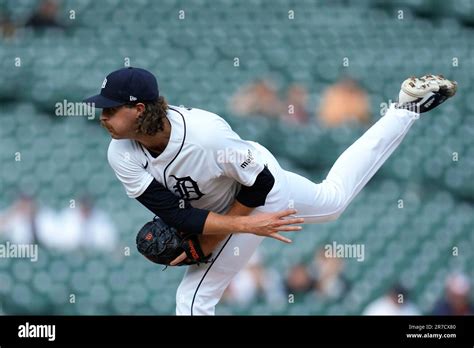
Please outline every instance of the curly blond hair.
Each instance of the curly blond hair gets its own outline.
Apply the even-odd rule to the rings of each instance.
[[[168,104],[164,97],[160,96],[156,101],[144,103],[145,105],[145,109],[139,117],[138,117],[136,126],[136,132],[148,135],[154,135],[164,129],[164,118],[166,117],[168,108]]]

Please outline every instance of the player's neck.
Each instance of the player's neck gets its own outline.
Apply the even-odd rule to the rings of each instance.
[[[159,132],[153,136],[147,135],[139,135],[134,139],[140,143],[146,148],[151,151],[158,154],[162,153],[165,149],[169,141],[171,133],[171,124],[166,116],[164,119],[163,131]]]

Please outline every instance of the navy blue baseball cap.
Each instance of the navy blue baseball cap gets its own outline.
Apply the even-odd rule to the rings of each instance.
[[[140,68],[127,67],[112,72],[105,78],[102,84],[100,94],[84,99],[83,102],[89,104],[94,103],[95,107],[100,108],[105,108],[116,107],[127,104],[138,102],[146,102],[158,100],[159,95],[158,84],[154,75],[148,71]]]

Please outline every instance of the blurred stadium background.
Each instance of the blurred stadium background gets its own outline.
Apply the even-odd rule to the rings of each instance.
[[[105,159],[110,136],[98,125],[98,118],[55,116],[55,104],[65,99],[74,103],[97,91],[106,73],[119,68],[129,59],[130,65],[152,70],[158,77],[161,92],[171,104],[192,106],[212,111],[226,118],[242,138],[261,142],[280,159],[283,167],[319,181],[323,179],[338,155],[366,130],[367,125],[350,124],[328,129],[311,120],[302,126],[255,114],[245,118],[234,115],[229,106],[231,97],[242,87],[260,78],[271,78],[281,89],[298,82],[309,90],[309,110],[318,107],[323,91],[342,76],[354,77],[369,94],[372,122],[378,118],[381,103],[396,99],[401,82],[408,76],[439,72],[459,83],[458,96],[416,123],[400,147],[347,210],[341,219],[329,224],[305,226],[304,232],[292,236],[294,243],[289,245],[266,239],[258,251],[264,268],[284,279],[295,264],[311,264],[315,253],[328,242],[365,244],[365,260],[345,259],[341,275],[349,285],[343,296],[324,298],[309,291],[291,303],[286,296],[271,300],[258,296],[244,304],[227,300],[217,307],[217,314],[361,314],[369,303],[386,293],[392,284],[399,283],[408,289],[411,300],[424,315],[430,313],[444,294],[446,277],[454,272],[464,272],[472,284],[474,277],[474,121],[474,0],[460,0],[451,2],[416,0],[388,1],[358,0],[313,1],[259,0],[237,1],[68,0],[59,2],[58,19],[66,28],[40,30],[23,25],[40,3],[33,0],[0,0],[0,19],[3,24],[3,35],[0,39],[0,211],[7,212],[22,192],[30,195],[42,205],[58,210],[69,208],[71,202],[88,192],[117,227],[119,239],[112,251],[95,251],[85,247],[69,250],[40,246],[38,262],[0,257],[0,314],[174,314],[175,291],[185,268],[169,268],[164,271],[142,258],[135,249],[135,232],[153,216],[136,201],[128,199]],[[8,239],[8,230],[0,235],[2,244]],[[349,58],[349,66],[342,65],[344,56]],[[289,19],[289,10],[294,11],[294,19]],[[186,19],[178,19],[182,9]],[[21,162],[14,159],[20,152]]]

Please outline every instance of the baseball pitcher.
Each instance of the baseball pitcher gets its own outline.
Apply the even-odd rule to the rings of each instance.
[[[279,232],[301,230],[301,223],[321,223],[337,219],[360,191],[399,145],[419,115],[436,107],[455,94],[457,85],[441,76],[427,75],[420,78],[409,78],[403,82],[398,101],[392,105],[384,115],[337,159],[323,182],[315,183],[297,174],[284,170],[270,152],[258,143],[241,139],[220,116],[204,110],[171,106],[159,93],[157,81],[153,74],[143,69],[129,67],[112,72],[104,79],[100,93],[84,101],[102,109],[101,123],[109,132],[112,138],[108,151],[108,160],[129,197],[136,199],[154,213],[157,217],[142,228],[137,236],[137,246],[140,252],[153,262],[170,265],[187,265],[187,271],[176,293],[176,313],[182,315],[211,315],[229,282],[246,264],[264,237],[271,237],[286,243],[292,242]]]

